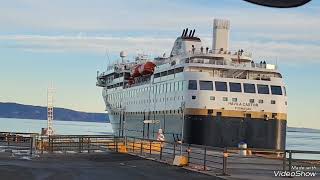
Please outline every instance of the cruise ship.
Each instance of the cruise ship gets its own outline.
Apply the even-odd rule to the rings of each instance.
[[[97,86],[102,87],[102,94],[113,130],[114,134],[118,136],[126,136],[156,139],[159,132],[163,132],[166,141],[183,141],[184,143],[197,144],[218,147],[236,147],[240,143],[246,143],[249,148],[285,149],[287,114],[287,98],[285,84],[277,65],[271,64],[261,59],[253,59],[252,54],[241,49],[233,51],[229,49],[229,38],[230,24],[229,20],[213,19],[212,47],[205,46],[199,37],[195,36],[195,30],[184,29],[182,33],[175,41],[170,54],[154,58],[141,54],[131,60],[128,60],[125,51],[120,52],[121,59],[111,65],[103,72],[97,72]]]

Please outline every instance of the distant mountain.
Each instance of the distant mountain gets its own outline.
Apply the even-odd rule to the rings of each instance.
[[[13,103],[6,103],[0,102],[0,118],[7,118],[28,119],[33,119],[46,120],[47,118],[47,107],[28,105]],[[109,120],[107,114],[103,113],[95,113],[81,112],[63,108],[54,108],[54,119],[58,120],[69,121],[76,121],[97,122],[109,122]]]

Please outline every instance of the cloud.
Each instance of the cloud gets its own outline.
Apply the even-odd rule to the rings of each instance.
[[[0,25],[3,25],[2,30],[10,30],[18,28],[26,30],[53,31],[124,31],[128,32],[133,31],[144,31],[148,30],[167,31],[175,31],[187,26],[196,26],[203,30],[210,25],[213,17],[221,17],[230,19],[233,25],[237,30],[248,31],[252,31],[258,29],[268,31],[299,32],[320,29],[319,12],[309,13],[305,11],[276,10],[269,8],[261,8],[253,6],[257,8],[250,8],[247,3],[235,1],[225,1],[223,6],[217,3],[212,3],[208,5],[204,3],[194,3],[181,1],[155,0],[125,1],[121,0],[115,1],[104,1],[94,0],[89,2],[72,0],[68,1],[59,0],[55,1],[25,1],[21,4],[13,0],[12,1],[3,3],[0,8]]]
[[[80,36],[50,36],[28,35],[10,35],[8,36],[0,36],[0,43],[0,47],[5,48],[14,48],[23,50],[27,51],[38,52],[67,52],[100,53],[105,53],[106,50],[112,53],[117,53],[125,49],[128,53],[134,54],[138,51],[143,51],[154,54],[161,54],[165,51],[169,51],[173,43],[174,39],[164,38],[142,37],[100,37],[96,36],[92,37]],[[1,43],[2,42],[9,42],[10,46],[7,46],[8,43]]]
[[[138,52],[143,52],[154,56],[161,55],[165,52],[169,54],[175,39],[171,38],[138,37],[117,37],[95,36],[45,36],[23,35],[12,35],[8,36],[0,36],[0,48],[14,48],[26,51],[36,52],[57,53],[67,52],[86,53],[94,53],[103,54],[107,51],[113,54],[118,54],[120,51],[125,50],[130,54],[134,55]],[[281,61],[298,63],[313,62],[319,62],[320,56],[319,52],[320,50],[320,46],[312,44],[305,44],[282,41],[260,41],[258,40],[254,41],[238,40],[236,41],[231,41],[231,49],[235,50],[240,49],[245,49],[253,53],[254,57],[259,59],[263,58],[278,59]],[[211,46],[211,37],[202,38],[204,46]],[[10,44],[10,46],[3,45],[5,44]],[[11,42],[9,43],[1,43],[2,42]]]

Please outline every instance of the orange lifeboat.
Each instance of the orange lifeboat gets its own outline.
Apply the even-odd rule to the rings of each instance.
[[[150,62],[146,62],[146,63],[141,65],[138,67],[137,68],[139,73],[144,76],[145,75],[152,75],[154,73],[154,69],[156,65],[154,63]]]

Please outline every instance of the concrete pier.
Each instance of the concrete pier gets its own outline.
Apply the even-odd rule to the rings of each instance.
[[[39,157],[31,158],[31,160],[22,159],[21,157],[12,157],[5,153],[0,153],[0,171],[1,179],[20,180],[24,179],[33,180],[88,180],[86,179],[95,180],[107,179],[114,180],[145,180],[149,179],[156,180],[189,180],[198,179],[209,180],[220,179],[220,178],[207,175],[162,163],[148,160],[133,155],[111,152],[105,153],[75,154],[61,155],[63,154],[45,154]]]

